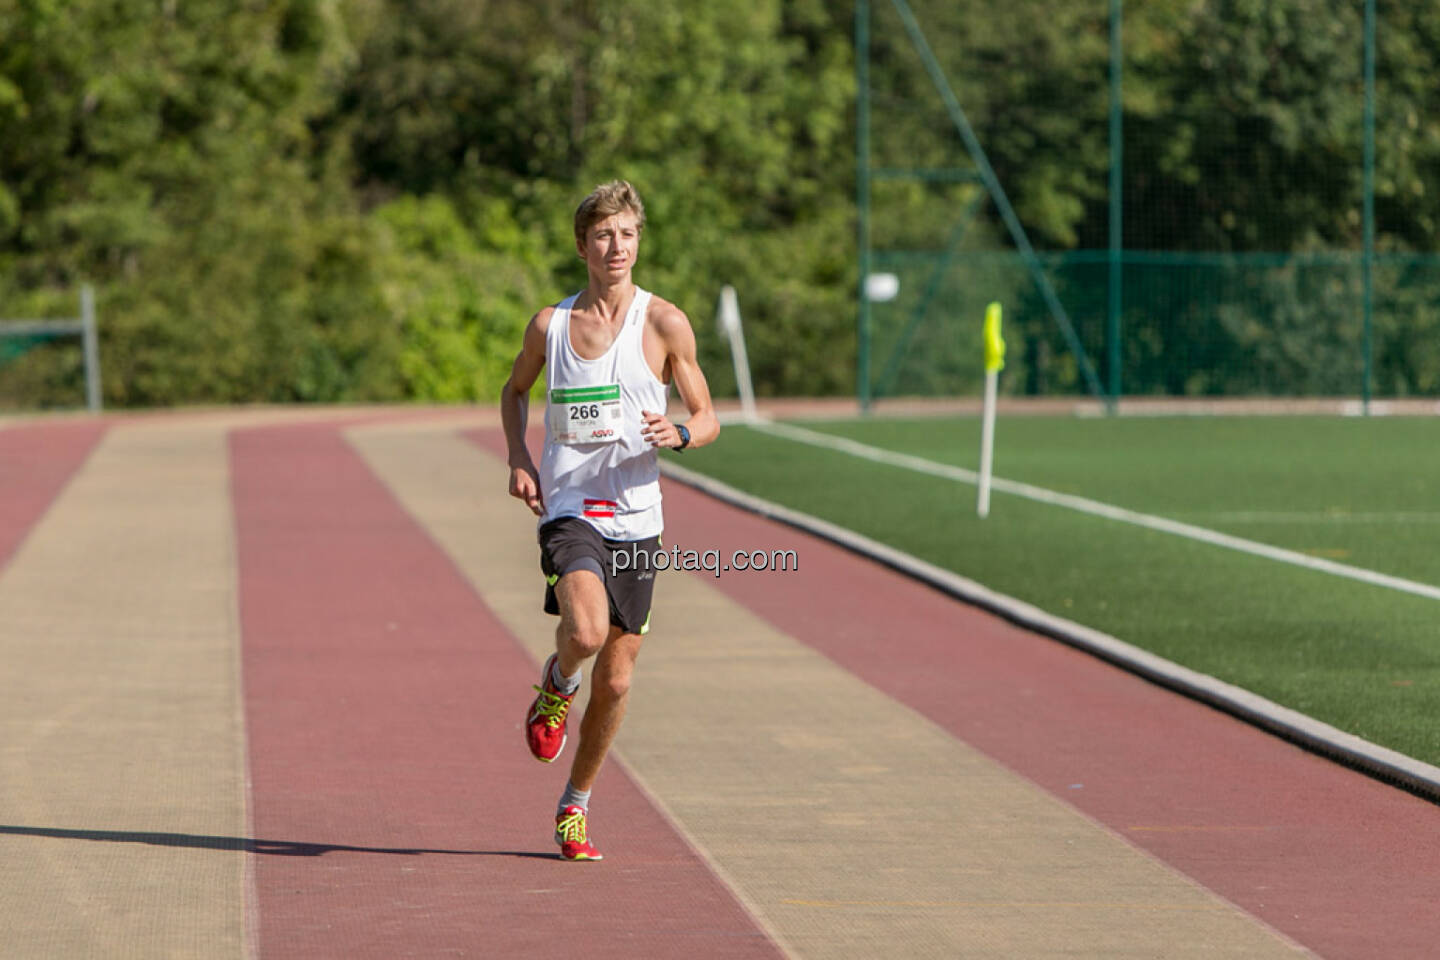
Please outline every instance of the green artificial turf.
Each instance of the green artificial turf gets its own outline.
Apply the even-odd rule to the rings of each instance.
[[[858,458],[742,427],[729,426],[717,445],[687,454],[684,464],[742,489],[840,524],[1040,607],[1248,689],[1367,739],[1440,765],[1440,602],[996,492],[988,520],[975,517],[975,487]],[[1025,417],[1002,420],[997,429],[995,475],[1433,585],[1440,585],[1440,420],[1271,417],[1082,419]],[[972,469],[978,466],[980,427],[977,419],[876,419],[803,425],[886,449]]]

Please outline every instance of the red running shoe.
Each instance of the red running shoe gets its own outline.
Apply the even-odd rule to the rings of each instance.
[[[561,858],[570,861],[598,861],[604,858],[587,839],[587,811],[580,806],[572,805],[556,816],[555,839],[561,850]]]
[[[545,763],[553,762],[561,753],[567,740],[566,719],[575,694],[566,695],[558,693],[552,682],[552,667],[558,656],[552,654],[544,664],[542,684],[532,687],[539,693],[528,710],[526,725],[527,742],[531,753],[537,759]]]

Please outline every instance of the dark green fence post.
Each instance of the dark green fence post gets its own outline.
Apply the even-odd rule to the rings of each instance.
[[[1121,31],[1123,0],[1110,0],[1110,104],[1109,127],[1110,158],[1109,195],[1109,268],[1107,334],[1108,358],[1108,409],[1112,414],[1116,411],[1122,388],[1121,371],[1121,331],[1123,235],[1122,230],[1123,190],[1122,61]]]
[[[1362,407],[1365,414],[1369,415],[1372,386],[1373,344],[1373,273],[1375,233],[1374,209],[1375,123],[1375,70],[1376,48],[1375,40],[1376,14],[1375,0],[1366,0],[1364,14],[1364,127],[1363,268]]]
[[[870,338],[871,314],[868,282],[871,266],[869,211],[870,204],[869,81],[869,0],[856,0],[855,17],[855,48],[857,95],[857,236],[859,273],[858,286],[857,335],[857,392],[861,413],[868,413],[871,403],[870,360]]]

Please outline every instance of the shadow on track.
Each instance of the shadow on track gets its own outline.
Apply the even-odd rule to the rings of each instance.
[[[314,857],[333,852],[347,852],[415,856],[424,854],[509,857],[559,860],[559,853],[542,853],[527,851],[454,850],[415,848],[389,848],[188,834],[178,833],[77,829],[0,825],[0,835],[27,836],[120,843],[134,843],[174,847],[237,851],[264,855]]]

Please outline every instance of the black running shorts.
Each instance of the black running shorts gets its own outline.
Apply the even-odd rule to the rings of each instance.
[[[599,576],[606,589],[609,603],[610,622],[627,633],[644,634],[648,632],[655,572],[647,565],[632,562],[636,552],[653,553],[660,548],[659,536],[635,541],[606,540],[589,522],[577,517],[561,517],[543,524],[539,529],[538,538],[541,551],[541,568],[547,579],[544,606],[545,613],[559,615],[559,608],[555,588],[560,576],[579,570],[589,570]],[[620,551],[625,553],[618,570],[614,555]]]

